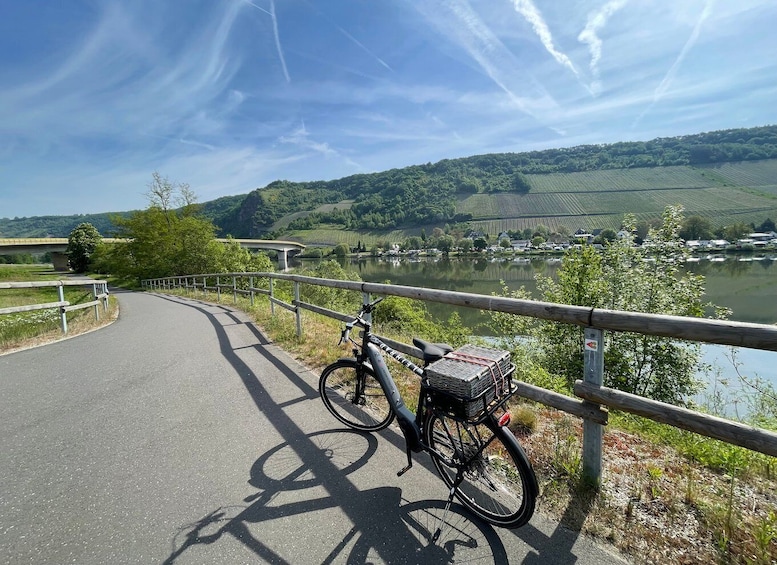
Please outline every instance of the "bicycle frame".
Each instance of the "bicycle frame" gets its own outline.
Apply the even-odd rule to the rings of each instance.
[[[504,374],[499,368],[501,386],[492,372],[493,381],[472,396],[458,394],[443,380],[439,388],[428,379],[427,366],[455,350],[447,345],[413,340],[423,354],[423,366],[419,366],[372,334],[371,314],[382,298],[364,305],[358,314],[345,324],[340,343],[353,344],[353,357],[338,360],[324,369],[319,384],[319,392],[327,408],[336,418],[350,427],[365,431],[377,431],[385,428],[395,417],[405,439],[408,464],[396,474],[400,477],[413,466],[413,452],[428,452],[438,473],[449,489],[448,501],[433,540],[438,538],[455,495],[475,514],[493,524],[506,527],[517,527],[526,523],[533,513],[538,489],[536,479],[528,459],[515,438],[507,428],[511,417],[505,405],[517,389],[512,382],[499,391],[515,368],[512,364]],[[420,387],[415,415],[406,405],[387,363],[386,354],[420,377]],[[359,339],[350,338],[350,333],[356,325],[364,330]],[[453,359],[464,353],[449,355]]]
[[[393,411],[405,439],[408,464],[396,474],[400,477],[412,467],[412,453],[427,452],[433,457],[439,459],[449,466],[454,465],[445,456],[425,444],[422,439],[422,426],[426,411],[430,409],[427,405],[428,387],[425,370],[383,342],[371,333],[371,323],[358,316],[347,328],[342,338],[347,340],[349,329],[355,323],[363,328],[361,351],[353,349],[358,363],[369,363]],[[408,409],[390,372],[381,350],[411,370],[421,378],[421,383],[415,415]],[[477,453],[471,455],[472,458],[477,457],[490,442],[483,443]]]

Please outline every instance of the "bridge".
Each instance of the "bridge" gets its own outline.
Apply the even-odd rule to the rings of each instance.
[[[69,268],[66,252],[69,238],[0,238],[0,255],[28,253],[51,253],[52,261],[55,270],[66,272]],[[278,252],[278,263],[281,270],[287,269],[289,259],[303,250],[306,245],[291,241],[247,239],[231,239],[242,247],[248,249],[270,250]],[[127,241],[121,238],[102,238],[103,242],[109,244]],[[231,241],[226,238],[218,238],[217,240],[224,243]]]

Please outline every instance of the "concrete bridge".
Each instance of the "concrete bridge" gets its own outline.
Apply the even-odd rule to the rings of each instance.
[[[67,271],[69,267],[66,252],[69,238],[0,238],[0,255],[28,253],[51,253],[52,261],[55,270]],[[289,259],[303,250],[306,246],[298,242],[288,241],[248,239],[232,239],[244,248],[277,251],[279,267],[282,271],[287,269]],[[103,238],[102,241],[108,244],[127,241],[119,238]],[[231,240],[219,237],[218,241],[225,243]]]

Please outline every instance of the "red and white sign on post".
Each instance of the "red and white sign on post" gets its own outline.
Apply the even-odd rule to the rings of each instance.
[[[585,339],[584,342],[584,347],[586,351],[598,351],[598,348],[599,344],[598,340],[590,339]]]

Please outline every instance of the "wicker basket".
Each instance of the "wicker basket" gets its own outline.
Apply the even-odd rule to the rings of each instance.
[[[429,365],[426,372],[430,386],[443,392],[445,396],[453,399],[450,408],[460,416],[469,419],[476,419],[485,412],[495,403],[511,394],[511,376],[515,368],[510,361],[510,353],[506,351],[470,345],[465,345],[449,353],[443,358]]]

